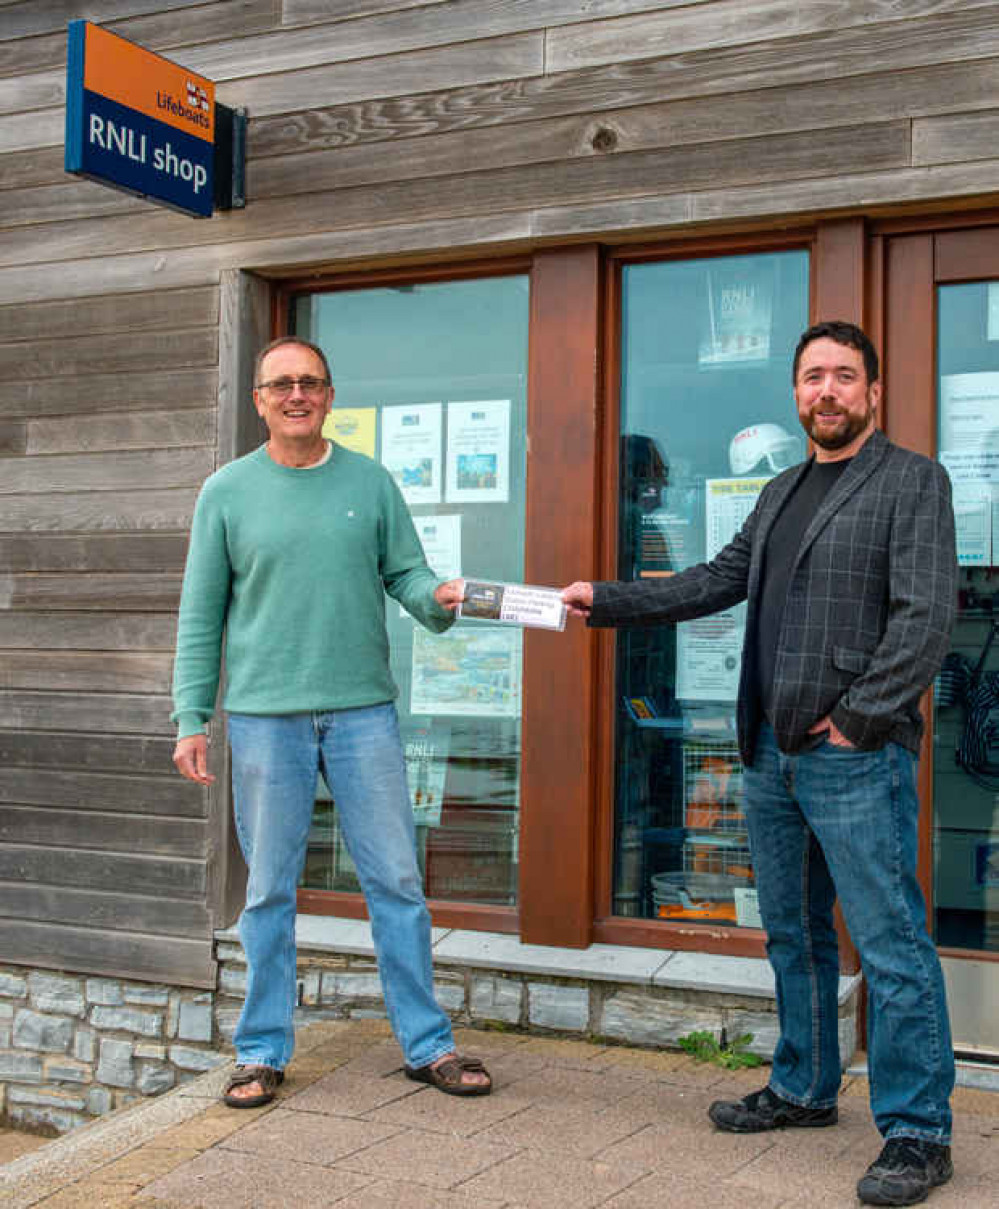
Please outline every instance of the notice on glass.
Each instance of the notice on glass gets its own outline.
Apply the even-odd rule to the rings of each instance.
[[[737,699],[745,626],[745,604],[723,612],[677,625],[677,660],[676,697],[683,701],[733,702]]]
[[[999,283],[989,281],[987,291],[987,341],[999,341]]]
[[[518,718],[521,709],[522,630],[516,628],[484,627],[456,627],[441,635],[432,635],[421,627],[413,627],[411,714]]]
[[[707,270],[707,317],[699,345],[698,360],[700,365],[708,366],[760,361],[766,361],[770,355],[770,334],[772,319],[773,267],[744,263],[738,267],[726,266]]]
[[[447,417],[447,502],[505,502],[509,499],[510,443],[510,400],[449,402]]]
[[[445,515],[415,516],[413,520],[424,551],[427,562],[436,575],[447,580],[461,577],[461,514],[445,514]]]
[[[375,457],[376,434],[376,408],[351,408],[335,408],[325,419],[322,434],[327,439],[332,440],[347,448],[373,458]]]
[[[966,566],[992,566],[996,558],[997,520],[999,513],[999,372],[982,372],[942,376],[940,383],[940,462],[948,470],[953,486],[959,564]]]
[[[411,505],[439,503],[441,498],[441,480],[442,405],[438,402],[406,406],[391,406],[382,409],[382,462],[396,480],[407,503]]]
[[[442,515],[419,515],[412,518],[423,548],[427,563],[437,576],[444,580],[461,578],[461,514],[447,514]],[[405,609],[400,605],[400,615],[408,616]]]
[[[709,560],[715,557],[736,535],[756,505],[761,491],[768,481],[769,477],[709,479],[705,481],[705,508],[706,514],[705,557]]]
[[[677,656],[676,697],[683,701],[734,702],[737,698],[745,629],[746,605],[741,604],[729,610],[677,625]],[[755,506],[760,493],[768,478],[746,478],[708,479],[705,484],[706,530],[706,558],[710,560],[734,537]]]
[[[457,611],[457,615],[464,618],[496,622],[525,627],[565,630],[566,610],[559,590],[555,589],[494,581],[465,580],[465,596]]]
[[[969,467],[977,458],[990,479],[999,478],[999,372],[985,372],[945,375],[940,379],[940,440],[941,460],[950,457],[961,471],[970,455]]]
[[[407,777],[412,803],[415,825],[439,827],[446,781],[450,741],[450,723],[435,720],[426,725],[409,724],[403,728],[402,738]]]
[[[995,513],[999,507],[999,492],[994,497],[995,484],[954,483],[953,495],[958,562],[962,566],[992,566],[995,539],[994,526]]]

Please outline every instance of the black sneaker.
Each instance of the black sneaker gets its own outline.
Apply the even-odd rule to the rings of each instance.
[[[891,1206],[910,1205],[924,1201],[932,1188],[946,1183],[953,1175],[950,1146],[907,1137],[897,1137],[888,1139],[878,1158],[869,1168],[857,1186],[858,1197],[865,1204]]]
[[[743,1133],[752,1133],[792,1127],[813,1128],[831,1126],[837,1124],[838,1112],[836,1105],[825,1109],[799,1106],[784,1099],[767,1087],[738,1101],[716,1101],[709,1108],[708,1115],[717,1127],[728,1132]]]

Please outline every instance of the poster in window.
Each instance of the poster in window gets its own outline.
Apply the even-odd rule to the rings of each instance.
[[[391,406],[382,409],[382,462],[396,480],[407,503],[411,505],[439,503],[441,498],[441,464],[442,404],[437,402],[406,406]]]
[[[413,519],[429,567],[440,579],[449,580],[461,577],[461,515],[456,513],[440,515],[415,515]],[[408,616],[404,608],[400,604],[400,615]]]
[[[413,629],[412,673],[410,713],[421,714],[452,716],[520,717],[521,707],[522,630],[511,627],[488,628],[459,625],[440,635],[432,635],[419,626]]]
[[[702,368],[769,360],[774,287],[773,264],[754,262],[714,267],[706,270],[706,314],[703,322],[698,351],[698,363]]]
[[[988,371],[941,376],[940,384],[940,421],[939,460],[949,473],[953,486],[959,563],[965,566],[990,566],[995,564],[996,522],[999,511],[999,373]]]
[[[462,401],[449,403],[447,417],[447,502],[505,502],[509,499],[510,443],[510,399],[482,401]]]
[[[412,719],[402,726],[401,733],[408,783],[416,826],[440,826],[448,764],[450,741],[450,723],[435,719],[423,725]]]
[[[677,658],[676,697],[682,701],[734,702],[737,698],[745,627],[746,605],[741,604],[731,609],[677,625]],[[765,477],[710,479],[705,481],[706,537],[706,557],[709,561],[734,537],[755,506],[761,490],[769,479]]]
[[[354,408],[346,407],[335,409],[326,416],[322,432],[324,438],[334,441],[347,448],[373,458],[375,457],[376,430],[376,408]]]

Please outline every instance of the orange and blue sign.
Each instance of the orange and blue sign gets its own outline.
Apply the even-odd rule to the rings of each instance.
[[[213,82],[89,22],[80,20],[69,22],[68,39],[65,169],[198,216],[209,216],[213,213],[216,108]]]

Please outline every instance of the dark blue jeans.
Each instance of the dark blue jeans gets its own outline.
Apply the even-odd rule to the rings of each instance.
[[[850,934],[859,952],[868,988],[868,1053],[871,1105],[876,1125],[884,1137],[903,1136],[945,1143],[950,1140],[954,1062],[941,967],[926,927],[925,901],[916,879],[917,825],[916,759],[896,743],[870,752],[823,743],[813,750],[789,757],[779,750],[770,727],[763,726],[752,766],[745,771],[746,813],[768,953],[775,975],[780,1034],[769,1085],[777,1094],[798,1105],[829,1108],[836,1100],[841,1074],[837,1024],[838,952],[832,909],[838,895]]]

